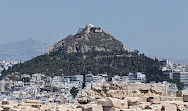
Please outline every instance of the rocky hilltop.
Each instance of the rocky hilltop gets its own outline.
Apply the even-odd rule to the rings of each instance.
[[[31,75],[35,73],[42,73],[46,75],[52,76],[57,75],[85,75],[91,73],[95,75],[107,73],[110,78],[114,75],[126,75],[131,72],[141,72],[145,74],[147,78],[147,82],[154,81],[158,82],[159,81],[169,81],[160,73],[159,69],[161,65],[158,61],[148,57],[143,54],[139,53],[139,51],[132,51],[134,52],[127,51],[123,44],[112,36],[109,32],[105,31],[98,27],[94,27],[93,25],[86,25],[86,28],[80,28],[78,32],[74,35],[70,35],[66,38],[61,40],[53,45],[47,52],[47,54],[35,57],[23,63],[17,64],[5,71],[2,71],[2,77],[9,77],[10,79],[21,80],[21,74],[29,74]]]
[[[72,35],[70,35],[64,39],[61,40],[56,43],[49,49],[47,53],[54,52],[60,50],[61,50],[65,53],[79,52],[84,53],[90,51],[111,51],[116,50],[121,51],[125,51],[126,49],[122,43],[114,38],[109,32],[103,30],[99,27],[94,27],[93,25],[89,24],[87,24],[85,28],[80,28],[76,34]]]

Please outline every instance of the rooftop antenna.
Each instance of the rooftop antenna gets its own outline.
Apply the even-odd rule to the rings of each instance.
[[[21,61],[21,57],[20,60],[20,65],[22,62]]]

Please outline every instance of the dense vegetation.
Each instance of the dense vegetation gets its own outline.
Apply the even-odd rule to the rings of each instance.
[[[51,76],[64,74],[67,75],[75,75],[80,74],[84,75],[90,73],[96,74],[101,73],[107,73],[110,77],[114,75],[126,75],[131,72],[140,72],[145,73],[147,78],[147,82],[153,81],[157,82],[167,80],[165,81],[170,81],[170,80],[164,77],[159,69],[160,69],[161,65],[155,58],[155,60],[148,57],[143,54],[139,54],[139,52],[138,51],[128,52],[118,52],[114,51],[110,52],[89,52],[84,54],[80,53],[75,53],[65,54],[61,51],[58,51],[51,53],[48,55],[43,55],[36,57],[31,60],[27,61],[24,63],[20,63],[10,68],[6,71],[5,70],[2,72],[3,76],[9,75],[16,72],[20,72],[17,74],[26,74],[43,73]]]
[[[77,95],[77,94],[79,91],[77,88],[73,87],[70,91],[70,92],[72,95],[74,99]]]
[[[142,72],[151,76],[148,76],[149,80],[152,81],[160,81],[160,79],[162,79],[159,71],[160,65],[161,64],[157,61],[145,56],[144,54],[140,54],[136,51],[132,52],[114,52],[116,51],[110,52],[89,52],[84,54],[80,53],[75,53],[65,54],[60,51],[56,51],[56,52],[51,53],[48,55],[43,55],[36,57],[31,60],[27,61],[24,63],[20,63],[11,68],[10,67],[8,71],[2,71],[3,75],[12,74],[10,73],[18,72],[21,74],[26,74],[43,73],[47,75],[51,75],[51,76],[63,74],[67,75],[86,74],[90,72],[94,74],[103,73],[107,73],[110,75],[125,75],[129,73],[130,72]]]

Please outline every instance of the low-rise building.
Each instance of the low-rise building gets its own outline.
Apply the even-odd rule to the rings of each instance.
[[[93,76],[95,75],[91,74],[86,74],[85,78],[85,82],[92,82],[93,80]]]
[[[13,90],[16,91],[22,90],[24,87],[24,83],[21,81],[15,81],[14,84]]]
[[[173,80],[183,83],[184,83],[184,89],[188,89],[188,72],[173,72]]]
[[[142,83],[146,82],[146,75],[139,72],[135,73],[130,73],[126,76],[122,76],[114,75],[116,76],[112,77],[112,81],[113,83],[118,82],[125,82],[123,81],[130,83]]]
[[[86,74],[85,78],[85,82],[91,82],[89,83],[94,82],[107,82],[108,80],[108,75],[106,74],[97,74],[96,76],[92,74]]]

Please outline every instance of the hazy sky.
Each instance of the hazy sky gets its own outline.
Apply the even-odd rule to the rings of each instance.
[[[168,57],[181,59],[184,58],[188,58],[188,48],[187,44],[188,40],[188,0],[0,0],[0,44],[4,43],[13,42],[19,41],[32,38],[38,40],[52,43],[57,41],[65,37],[69,34],[76,33],[79,27],[85,27],[85,23],[90,23],[96,26],[99,26],[105,30],[107,30],[119,40],[123,42],[128,49],[131,50],[137,49],[141,52],[145,53],[149,55],[155,55],[164,57]]]

